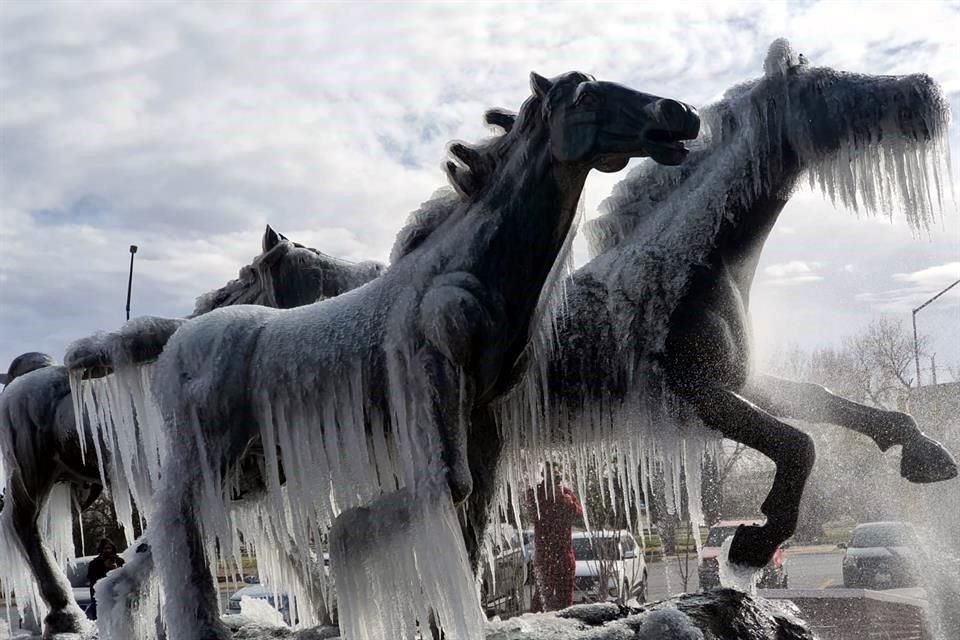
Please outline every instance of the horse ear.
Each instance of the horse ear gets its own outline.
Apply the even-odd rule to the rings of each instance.
[[[797,59],[790,43],[786,38],[780,38],[773,41],[770,46],[764,64],[764,71],[766,76],[772,78],[785,75],[790,68],[797,65]]]
[[[530,72],[530,84],[532,92],[539,98],[544,98],[552,87],[552,84],[550,80],[540,75],[533,71]]]
[[[484,120],[487,125],[499,127],[504,130],[505,133],[509,133],[512,129],[516,121],[516,114],[507,110],[499,109],[490,109],[485,112],[484,116]]]
[[[475,191],[475,186],[472,172],[451,160],[447,160],[444,164],[444,169],[451,184],[457,192],[464,196],[469,196]]]
[[[448,148],[448,152],[456,158],[467,167],[474,170],[483,160],[482,155],[473,147],[461,142],[452,142]]]
[[[269,251],[279,244],[281,237],[278,233],[273,230],[268,223],[265,230],[262,242],[262,252],[265,253]]]

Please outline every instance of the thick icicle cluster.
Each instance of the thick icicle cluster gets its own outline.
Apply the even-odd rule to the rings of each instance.
[[[141,520],[151,507],[152,497],[160,477],[163,431],[142,427],[152,421],[160,421],[160,411],[150,391],[154,364],[138,365],[132,364],[115,354],[113,375],[82,381],[77,373],[71,373],[71,387],[75,416],[84,416],[94,431],[95,452],[85,452],[86,455],[97,455],[102,482],[110,489],[118,520],[130,540],[133,534],[134,502],[139,510]],[[77,419],[78,428],[83,429],[83,420]]]

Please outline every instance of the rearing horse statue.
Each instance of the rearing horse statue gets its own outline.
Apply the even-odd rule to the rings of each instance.
[[[479,638],[482,621],[454,510],[473,490],[466,443],[474,416],[507,390],[516,360],[525,347],[561,250],[567,246],[584,180],[591,169],[620,170],[631,157],[648,155],[660,163],[679,164],[687,154],[679,141],[696,137],[700,120],[692,107],[571,72],[551,80],[532,74],[533,95],[524,104],[511,131],[479,147],[452,144],[454,157],[471,157],[469,168],[451,161],[446,170],[458,191],[431,215],[415,217],[389,271],[375,280],[338,298],[288,311],[242,306],[217,310],[181,325],[157,360],[153,390],[162,413],[166,454],[151,524],[156,562],[166,600],[164,615],[169,635],[180,640],[219,640],[230,636],[220,620],[208,559],[215,539],[228,554],[234,527],[226,504],[246,452],[254,445],[262,450],[261,474],[266,488],[264,517],[299,541],[305,555],[313,536],[331,524],[331,562],[339,598],[341,627],[351,640],[409,638],[431,617],[454,638]],[[407,537],[387,551],[358,558],[356,546],[384,534]]]
[[[138,318],[126,324],[121,330],[76,341],[67,352],[66,367],[57,365],[49,355],[33,352],[20,355],[10,364],[6,387],[0,397],[0,461],[4,461],[5,507],[0,516],[0,584],[8,596],[15,595],[22,605],[31,604],[35,611],[49,610],[43,622],[45,635],[81,632],[88,623],[72,597],[71,588],[61,567],[72,558],[73,539],[70,514],[74,503],[81,512],[97,498],[105,483],[110,486],[120,522],[126,531],[132,531],[131,490],[140,506],[147,502],[151,479],[145,468],[146,448],[120,446],[137,440],[137,433],[118,434],[115,425],[97,432],[87,428],[78,434],[67,369],[82,368],[89,374],[103,374],[112,369],[114,359],[132,363],[153,360],[184,318]],[[262,253],[241,270],[238,278],[199,298],[191,318],[226,305],[245,303],[290,308],[332,297],[363,284],[382,273],[384,265],[374,262],[355,263],[335,258],[286,239],[268,226],[263,237]],[[44,523],[65,525],[47,531]]]
[[[956,476],[956,463],[944,448],[920,432],[911,416],[860,405],[835,396],[821,387],[775,379],[752,371],[749,295],[762,246],[792,193],[805,175],[835,201],[854,208],[889,213],[893,203],[902,203],[913,227],[923,227],[942,206],[948,108],[941,91],[928,76],[865,76],[802,64],[784,39],[771,44],[761,78],[732,88],[721,101],[704,110],[704,132],[681,167],[642,164],[617,186],[588,230],[596,257],[565,281],[566,300],[549,323],[556,337],[553,347],[533,356],[526,378],[499,410],[503,435],[490,425],[475,430],[468,446],[475,475],[465,534],[474,563],[478,557],[490,503],[496,498],[495,465],[506,447],[508,476],[523,464],[524,450],[561,450],[576,461],[594,453],[597,441],[618,443],[615,468],[630,499],[639,500],[650,487],[638,468],[648,471],[671,451],[678,457],[669,478],[683,467],[690,475],[687,490],[697,492],[700,461],[690,454],[702,442],[688,430],[670,425],[698,423],[761,452],[777,464],[773,487],[760,509],[768,517],[764,526],[740,528],[729,551],[731,561],[761,568],[795,528],[801,495],[815,455],[812,439],[777,417],[835,423],[871,437],[881,450],[901,445],[901,475],[911,482],[935,482]]]

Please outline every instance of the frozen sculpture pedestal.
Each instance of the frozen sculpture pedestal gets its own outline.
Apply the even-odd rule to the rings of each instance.
[[[542,614],[527,614],[507,620],[488,623],[485,634],[486,640],[815,640],[815,636],[796,615],[787,609],[791,606],[782,601],[778,604],[731,589],[719,589],[704,593],[683,594],[666,600],[635,607],[622,607],[612,603],[577,605],[559,612]],[[231,620],[235,640],[285,639],[290,640],[332,640],[339,637],[337,630],[331,627],[287,631],[267,623],[248,623],[239,615]]]

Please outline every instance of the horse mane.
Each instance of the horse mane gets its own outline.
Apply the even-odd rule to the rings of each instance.
[[[398,233],[390,255],[390,262],[394,263],[417,248],[463,204],[470,204],[482,198],[509,157],[511,151],[538,123],[542,123],[542,99],[534,95],[527,99],[521,107],[519,115],[500,109],[490,109],[484,115],[484,122],[489,126],[501,129],[503,133],[472,145],[459,141],[453,141],[448,146],[448,159],[442,165],[451,186],[439,189],[415,211],[410,214],[404,226]]]
[[[880,212],[892,218],[892,203],[899,202],[911,228],[923,228],[943,204],[943,185],[949,185],[949,151],[944,139],[949,119],[949,105],[932,80],[926,79],[929,97],[922,131],[901,132],[895,118],[889,117],[872,127],[851,127],[838,142],[838,148],[822,152],[810,143],[805,111],[792,108],[784,85],[793,76],[814,73],[820,86],[842,81],[855,85],[864,76],[822,67],[810,68],[802,55],[796,55],[787,40],[777,39],[771,45],[764,63],[764,76],[738,84],[726,91],[721,99],[701,109],[701,135],[691,144],[688,159],[680,166],[661,166],[648,159],[630,172],[600,205],[601,215],[583,226],[593,256],[620,246],[655,211],[675,195],[676,188],[708,162],[723,170],[742,163],[745,192],[762,193],[778,186],[771,182],[770,168],[780,164],[782,147],[770,145],[765,130],[772,126],[782,131],[797,156],[811,187],[820,189],[833,203],[855,211]],[[729,215],[732,200],[708,203],[719,215]],[[912,85],[901,89],[902,103],[918,89]],[[800,181],[782,188],[792,190]]]
[[[188,317],[195,317],[209,312],[215,309],[228,305],[230,300],[243,296],[248,292],[252,293],[251,289],[259,284],[261,291],[250,296],[252,301],[263,298],[262,284],[253,265],[262,255],[255,258],[253,264],[244,266],[240,270],[237,278],[229,281],[224,286],[200,295],[196,298],[194,311]]]

